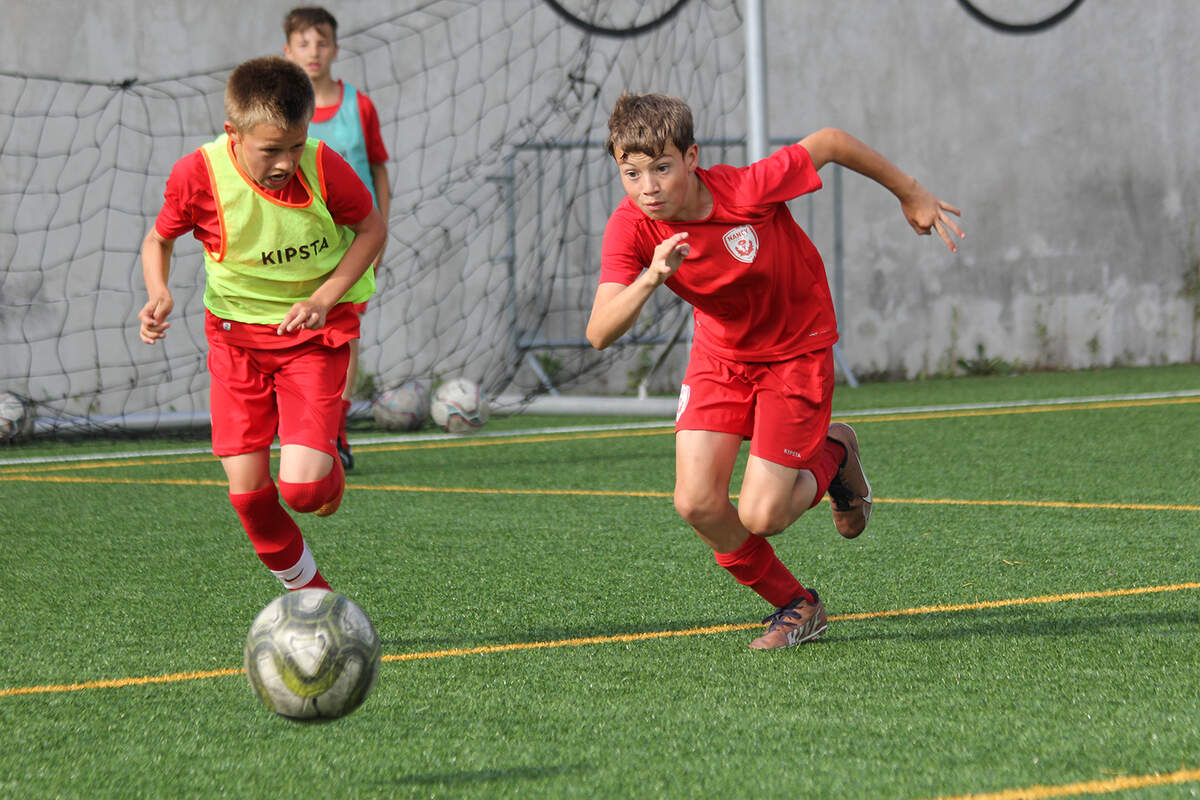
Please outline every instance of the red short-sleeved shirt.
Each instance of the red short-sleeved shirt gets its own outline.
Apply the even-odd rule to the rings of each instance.
[[[817,249],[793,219],[785,201],[821,188],[821,181],[806,149],[795,143],[748,167],[715,166],[695,172],[713,196],[713,210],[706,219],[686,222],[652,220],[626,196],[609,219],[603,239],[600,281],[630,285],[651,261],[655,247],[675,233],[687,231],[690,254],[665,285],[694,307],[695,324],[694,345],[723,358],[746,362],[780,361],[833,345],[837,340],[836,321],[824,266]]]
[[[382,138],[381,127],[376,109],[367,95],[360,90],[356,89],[358,109],[369,164],[385,163],[390,159]],[[317,107],[314,112],[312,123],[322,123],[331,119],[339,110],[341,103],[340,98],[338,103],[329,106]],[[339,86],[343,83],[339,80]]]
[[[163,204],[155,223],[155,229],[164,239],[175,239],[190,232],[210,251],[220,250],[220,227],[209,173],[201,151],[197,149],[176,162],[167,180]],[[319,339],[335,347],[358,336],[358,316],[352,304],[340,304],[330,311],[324,328],[316,330],[302,329],[283,336],[275,335],[276,327],[219,320],[206,312],[208,332],[238,346],[276,348],[289,346],[311,339]],[[330,147],[321,146],[319,158],[325,181],[325,203],[335,223],[352,227],[363,221],[374,207],[370,193],[349,164]],[[308,199],[307,191],[298,177],[293,175],[292,180],[277,192],[259,188],[266,194],[287,203],[299,203]]]

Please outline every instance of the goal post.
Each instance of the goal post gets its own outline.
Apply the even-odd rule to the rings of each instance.
[[[374,295],[363,318],[356,410],[361,411],[376,393],[411,378],[436,381],[463,375],[490,394],[528,399],[544,392],[631,394],[689,312],[664,292],[624,345],[600,352],[564,344],[579,341],[594,291],[603,224],[619,198],[620,186],[601,146],[608,115],[621,91],[657,91],[685,98],[697,111],[697,137],[709,161],[745,162],[744,43],[739,0],[573,0],[488,3],[426,0],[359,29],[342,31],[334,74],[370,95],[379,113],[392,189],[387,248]],[[160,207],[167,174],[178,159],[221,132],[224,83],[231,64],[198,73],[113,79],[0,73],[0,388],[32,399],[44,432],[88,430],[146,431],[207,422],[208,394],[201,246],[189,236],[177,240],[169,283],[175,302],[168,338],[153,348],[137,340],[137,313],[146,300],[138,250]]]

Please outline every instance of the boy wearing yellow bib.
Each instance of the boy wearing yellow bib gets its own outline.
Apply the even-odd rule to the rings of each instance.
[[[177,161],[167,182],[164,205],[142,246],[143,273],[149,298],[139,314],[141,340],[152,345],[166,335],[174,303],[167,282],[174,240],[189,232],[204,245],[206,322],[213,449],[228,476],[230,500],[261,561],[289,589],[328,587],[298,526],[279,502],[280,495],[293,510],[325,516],[338,510],[344,489],[344,472],[335,447],[350,347],[359,334],[358,305],[374,292],[373,260],[385,238],[385,224],[368,191],[345,160],[307,133],[315,104],[312,85],[304,71],[284,58],[270,57],[245,62],[233,71],[226,86],[224,135]],[[270,471],[270,447],[277,435],[281,445],[277,488]]]

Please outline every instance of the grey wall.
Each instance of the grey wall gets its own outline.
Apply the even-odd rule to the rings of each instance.
[[[766,0],[770,135],[801,135],[821,126],[843,127],[882,152],[946,200],[963,208],[968,237],[957,256],[907,228],[891,195],[857,175],[846,177],[846,299],[842,322],[845,353],[854,370],[915,376],[953,369],[958,358],[984,353],[1026,365],[1073,367],[1186,361],[1196,359],[1196,298],[1185,291],[1196,276],[1200,110],[1187,88],[1199,73],[1200,6],[1192,0],[1088,0],[1063,25],[1033,36],[1002,35],[973,21],[954,0]],[[280,19],[292,2],[137,0],[80,4],[71,0],[13,1],[0,32],[0,71],[105,82],[211,72],[255,55],[280,51]],[[346,0],[330,6],[346,31],[395,14],[400,4],[374,0]],[[1016,20],[1040,16],[1064,5],[1066,0],[978,0],[977,5]],[[738,107],[719,127],[700,126],[721,135],[744,130]],[[361,64],[348,61],[340,73],[354,82]]]
[[[908,234],[889,195],[852,176],[848,181],[847,305],[842,323],[847,354],[859,369],[903,368],[908,374],[940,370],[983,344],[987,354],[1034,365],[1076,366],[1187,361],[1196,359],[1195,298],[1184,295],[1185,273],[1196,276],[1200,113],[1194,89],[1200,70],[1200,5],[1189,0],[1087,0],[1064,24],[1031,36],[1002,35],[972,20],[951,0],[792,2],[768,1],[767,6],[784,19],[768,28],[771,131],[834,125],[858,134],[945,199],[963,208],[968,238],[957,258]],[[1066,5],[1059,0],[980,0],[977,6],[1027,21]]]

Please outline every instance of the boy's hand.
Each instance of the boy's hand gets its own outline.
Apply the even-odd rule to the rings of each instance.
[[[950,235],[951,231],[960,238],[965,238],[965,234],[948,214],[961,216],[961,210],[940,200],[913,179],[913,186],[901,199],[902,212],[912,228],[920,235],[929,235],[935,231],[952,252],[957,252],[957,245]]]
[[[315,330],[321,328],[325,323],[328,309],[321,305],[316,303],[310,299],[295,304],[285,316],[277,329],[277,335],[282,335],[289,332],[304,328]]]
[[[151,297],[139,313],[138,317],[140,322],[139,336],[144,343],[153,344],[158,340],[165,337],[166,331],[171,325],[165,319],[173,309],[173,299],[168,291],[155,297]]]
[[[646,272],[647,277],[652,285],[659,286],[678,270],[684,259],[690,253],[690,246],[685,241],[688,235],[685,231],[674,235],[663,241],[655,248],[651,263]]]

